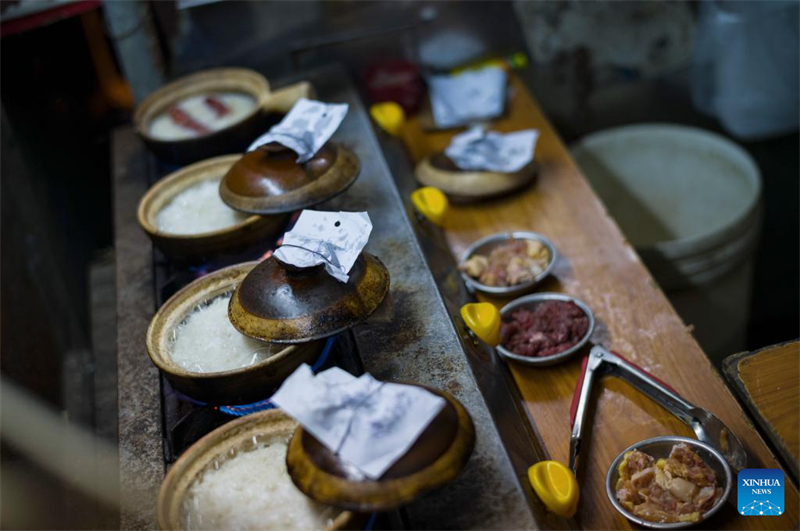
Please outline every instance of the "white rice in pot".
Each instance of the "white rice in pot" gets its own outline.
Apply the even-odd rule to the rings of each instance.
[[[172,360],[185,370],[200,373],[218,372],[236,369],[255,364],[268,358],[280,351],[282,347],[275,347],[268,343],[250,338],[237,331],[230,322],[226,312],[232,292],[218,297],[202,305],[189,314],[183,323],[173,329],[169,350]]]
[[[159,231],[170,234],[188,235],[205,233],[223,229],[240,223],[247,219],[248,214],[236,211],[225,204],[218,193],[221,178],[205,180],[192,186],[178,194],[163,208],[159,211],[156,217],[156,224]]]
[[[256,105],[255,98],[247,94],[235,92],[221,93],[195,95],[178,102],[175,106],[208,131],[208,133],[215,132],[239,122],[247,116]],[[153,138],[170,141],[181,140],[203,136],[203,134],[193,129],[177,123],[170,114],[169,109],[152,120],[149,126],[149,133]],[[228,112],[221,117],[205,101],[207,97],[212,97],[227,107]]]
[[[250,451],[238,452],[235,456],[214,464],[214,468],[201,474],[188,490],[183,506],[186,529],[190,531],[199,530],[287,530],[291,529],[320,530],[329,526],[338,511],[308,498],[294,486],[286,468],[287,437],[277,437],[272,441]]]

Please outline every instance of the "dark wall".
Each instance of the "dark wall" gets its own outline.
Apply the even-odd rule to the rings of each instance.
[[[0,93],[3,108],[2,141],[2,371],[60,406],[60,362],[71,349],[89,348],[88,289],[88,263],[97,248],[111,245],[111,212],[108,145],[108,126],[112,119],[98,94],[97,80],[80,18],[73,18],[3,39],[0,54],[2,61],[2,83]]]
[[[2,67],[0,138],[0,362],[1,377],[14,380],[64,414],[65,423],[92,424],[91,407],[75,410],[74,404],[91,404],[92,386],[75,385],[76,375],[92,372],[89,353],[91,346],[88,286],[89,263],[97,249],[112,245],[108,130],[121,117],[109,108],[99,91],[97,78],[80,16],[3,38],[0,56]],[[0,528],[31,529],[107,528],[98,519],[98,505],[3,441],[0,450],[4,487],[0,493],[0,503],[3,507]]]

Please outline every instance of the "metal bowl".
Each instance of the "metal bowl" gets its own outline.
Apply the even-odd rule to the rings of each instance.
[[[496,350],[500,356],[521,363],[534,366],[547,366],[556,364],[565,360],[581,349],[589,340],[594,330],[595,322],[593,312],[583,301],[567,295],[556,293],[541,293],[524,296],[509,303],[500,310],[501,319],[511,315],[513,311],[522,308],[531,310],[543,302],[554,300],[568,302],[573,302],[587,315],[589,322],[589,327],[584,337],[574,346],[550,356],[540,357],[521,356],[503,347],[502,344],[497,346]]]
[[[157,510],[158,527],[162,530],[178,530],[185,529],[185,524],[183,504],[189,489],[207,471],[212,469],[238,453],[253,450],[255,446],[277,439],[288,441],[293,432],[297,429],[297,423],[280,410],[270,410],[252,414],[225,424],[203,437],[189,448],[172,467],[162,483],[158,499]],[[354,523],[354,513],[336,509],[331,523],[325,531],[330,531],[348,528]],[[257,484],[252,488],[260,488]]]
[[[511,286],[501,287],[485,286],[461,270],[461,275],[468,288],[472,291],[477,291],[491,295],[508,297],[521,295],[530,291],[540,282],[551,273],[558,258],[558,254],[552,242],[544,236],[534,232],[520,231],[492,234],[473,243],[466,251],[459,262],[459,269],[475,254],[481,254],[488,255],[494,247],[510,240],[533,240],[538,241],[546,247],[550,255],[550,261],[545,270],[531,281]]]
[[[731,469],[725,458],[718,450],[707,444],[697,440],[679,436],[659,436],[635,443],[620,453],[612,463],[607,473],[606,490],[609,499],[617,511],[630,521],[647,528],[660,529],[677,529],[689,527],[710,518],[722,507],[729,496],[733,485],[733,477]],[[687,443],[714,471],[724,493],[712,508],[701,515],[700,522],[658,523],[649,521],[636,516],[631,513],[620,504],[616,497],[616,485],[619,478],[618,468],[626,453],[633,450],[639,450],[648,454],[657,459],[667,457],[673,446],[679,443]]]

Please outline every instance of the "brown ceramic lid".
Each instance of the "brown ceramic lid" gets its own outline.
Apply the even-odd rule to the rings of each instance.
[[[441,487],[455,479],[467,462],[474,447],[475,437],[474,426],[466,409],[448,393],[424,386],[419,386],[446,399],[448,403],[414,443],[409,451],[402,457],[378,480],[365,479],[357,476],[329,450],[301,427],[297,428],[289,444],[287,455],[288,472],[296,486],[310,498],[332,506],[366,512],[390,510],[410,503],[427,492]]]
[[[360,162],[353,152],[340,144],[328,142],[315,155],[312,159],[304,163],[296,163],[296,152],[275,143],[267,144],[245,154],[231,167],[220,183],[220,195],[224,202],[236,210],[261,215],[284,213],[302,209],[320,203],[345,191],[356,179],[360,170]]]
[[[430,162],[433,167],[439,170],[451,172],[461,172],[465,171],[457,167],[453,161],[443,152],[433,154],[430,158]]]
[[[265,260],[250,272],[236,289],[229,304],[228,315],[233,326],[247,336],[275,343],[301,343],[330,336],[347,329],[364,320],[378,308],[389,291],[389,272],[379,259],[363,251],[349,273],[348,283],[340,282],[327,273],[322,266],[297,270],[282,265],[274,256]]]

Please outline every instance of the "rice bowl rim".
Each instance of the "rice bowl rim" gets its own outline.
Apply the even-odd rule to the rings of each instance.
[[[163,304],[156,313],[149,324],[146,336],[146,345],[149,357],[156,367],[165,374],[194,379],[214,379],[224,376],[238,375],[258,369],[276,362],[291,355],[297,347],[293,345],[280,345],[263,341],[265,347],[269,346],[280,349],[268,358],[253,364],[231,370],[199,373],[185,370],[174,362],[167,346],[170,340],[169,335],[172,330],[183,323],[199,304],[203,304],[234,290],[238,284],[259,262],[252,261],[232,265],[218,270],[195,280],[178,291]]]
[[[180,146],[190,144],[196,140],[219,137],[243,123],[263,113],[263,109],[271,93],[269,82],[264,76],[253,70],[242,68],[232,68],[225,67],[205,70],[184,76],[156,90],[148,96],[136,108],[133,117],[136,132],[143,138],[152,143]],[[181,139],[171,139],[157,138],[149,133],[153,120],[167,111],[170,106],[187,98],[212,92],[227,92],[246,94],[254,99],[253,108],[238,120],[226,126],[203,135]]]
[[[285,433],[287,441],[296,428],[298,424],[280,409],[274,409],[248,415],[232,421],[211,431],[189,447],[174,464],[166,475],[161,485],[157,503],[157,521],[159,529],[163,531],[184,529],[181,516],[184,500],[189,490],[213,461],[234,449],[238,452],[243,443],[252,443],[252,437],[263,436],[265,441],[281,436]],[[354,517],[352,512],[342,510],[333,520],[333,524],[327,527],[325,531],[331,531],[344,528]]]
[[[196,241],[225,236],[233,234],[256,225],[268,219],[260,215],[252,214],[236,224],[216,230],[190,234],[161,231],[157,225],[157,216],[162,211],[180,194],[201,183],[214,180],[220,181],[231,166],[240,158],[242,154],[229,154],[199,161],[169,174],[152,185],[140,200],[137,210],[137,220],[142,229],[150,236],[168,240]],[[239,212],[226,205],[224,205],[234,211]]]

